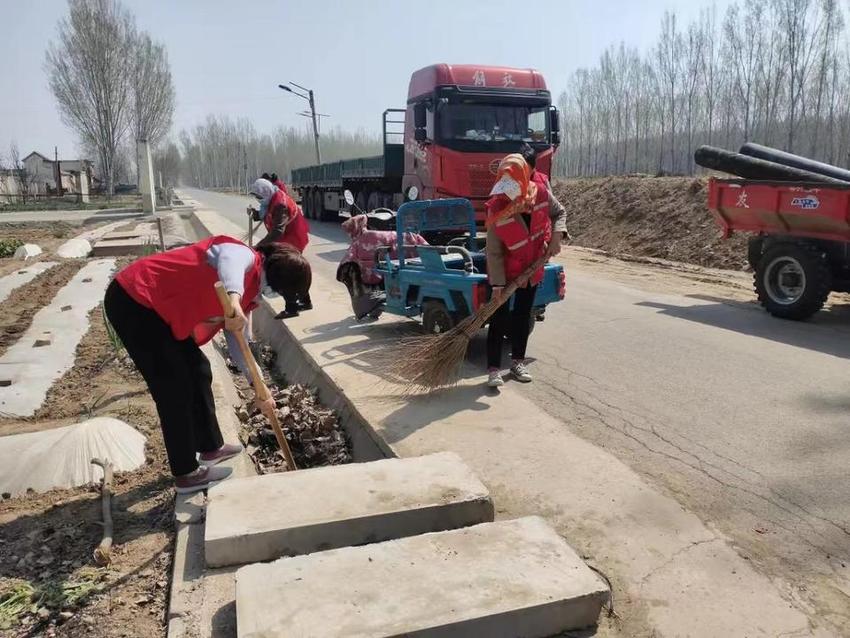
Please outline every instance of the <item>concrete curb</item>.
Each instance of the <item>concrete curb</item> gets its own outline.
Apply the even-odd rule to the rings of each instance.
[[[175,495],[175,519],[176,531],[169,605],[167,616],[167,638],[193,638],[205,635],[202,626],[204,603],[207,592],[204,578],[207,572],[204,554],[204,542],[206,499],[202,492],[191,495]],[[238,442],[239,423],[233,408],[240,402],[222,354],[210,343],[202,348],[210,361],[213,377],[213,393],[216,405],[216,411],[223,437],[228,442]],[[223,464],[233,468],[235,477],[257,475],[254,466],[247,453],[243,453]]]

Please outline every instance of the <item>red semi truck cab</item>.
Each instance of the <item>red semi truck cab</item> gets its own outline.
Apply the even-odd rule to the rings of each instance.
[[[383,115],[383,152],[379,156],[341,160],[291,170],[291,183],[300,198],[305,215],[311,219],[338,220],[339,211],[346,209],[343,195],[345,190],[353,192],[358,210],[370,210],[380,207],[397,207],[409,199],[466,198],[472,202],[479,222],[483,221],[484,204],[494,183],[498,163],[505,155],[516,152],[526,143],[538,150],[537,170],[550,174],[553,153],[560,142],[559,118],[542,75],[535,70],[488,66],[435,64],[414,72],[410,81],[406,109],[386,109]]]
[[[551,105],[551,95],[541,74],[535,70],[492,66],[436,64],[415,71],[410,79],[404,129],[404,171],[402,191],[406,199],[411,199],[411,186],[419,199],[462,197],[471,200],[479,219],[483,219],[483,208],[494,182],[498,163],[507,154],[517,152],[525,142],[538,150],[537,169],[549,176],[554,152],[560,142],[560,127],[557,109]]]

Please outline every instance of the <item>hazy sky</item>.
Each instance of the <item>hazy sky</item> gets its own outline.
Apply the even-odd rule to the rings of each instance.
[[[307,103],[276,88],[279,83],[293,81],[315,90],[318,110],[331,116],[324,125],[380,130],[380,115],[386,107],[404,107],[410,72],[433,62],[492,64],[541,69],[554,96],[560,94],[573,70],[594,64],[606,46],[624,41],[644,50],[655,42],[664,9],[674,9],[684,25],[712,0],[540,0],[536,3],[501,0],[423,0],[419,2],[396,0],[262,0],[124,0],[136,16],[139,25],[168,48],[177,94],[174,132],[203,120],[210,113],[249,117],[259,131],[269,131],[280,124],[306,126],[307,120],[296,115]],[[56,21],[66,13],[66,0],[0,0],[0,61],[0,156],[6,156],[10,141],[16,140],[23,155],[34,149],[52,156],[54,144],[66,158],[76,153],[76,136],[61,123],[43,71],[44,51],[56,32]],[[729,0],[715,0],[720,13]]]

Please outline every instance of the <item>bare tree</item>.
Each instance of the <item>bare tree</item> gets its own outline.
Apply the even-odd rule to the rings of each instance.
[[[666,11],[662,20],[662,28],[660,40],[656,51],[659,75],[659,80],[663,83],[666,103],[666,110],[669,117],[669,133],[670,171],[675,173],[677,168],[675,147],[677,131],[677,117],[680,113],[677,108],[679,85],[681,78],[681,61],[682,37],[677,28],[677,20],[674,12]]]
[[[19,149],[16,142],[10,142],[9,160],[12,176],[16,186],[17,193],[22,203],[26,204],[36,183],[38,176],[30,173],[25,164],[21,159]]]
[[[153,147],[164,138],[171,126],[175,105],[175,92],[165,47],[154,42],[146,32],[135,36],[133,48],[134,63],[132,67],[132,114],[133,130],[136,140],[147,140]]]
[[[114,191],[114,161],[117,148],[128,126],[128,111],[131,105],[130,74],[135,27],[131,14],[116,0],[69,0],[69,16],[59,21],[57,42],[50,45],[46,55],[46,65],[50,87],[58,103],[63,121],[96,149],[106,182],[107,192],[111,195]]]

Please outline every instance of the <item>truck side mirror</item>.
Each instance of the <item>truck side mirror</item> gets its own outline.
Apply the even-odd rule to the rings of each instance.
[[[549,113],[550,117],[551,144],[555,145],[559,145],[561,141],[560,120],[558,109],[556,107],[552,106]]]
[[[421,143],[427,142],[427,127],[426,104],[425,102],[420,102],[414,105],[414,140]]]
[[[422,128],[422,129],[426,128],[427,124],[426,117],[426,106],[425,102],[419,102],[414,105],[414,127],[417,129]]]

